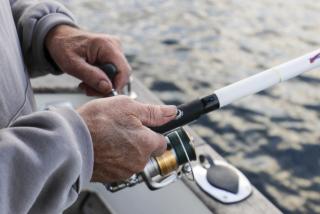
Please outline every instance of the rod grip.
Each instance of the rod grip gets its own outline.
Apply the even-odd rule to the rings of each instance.
[[[184,104],[178,106],[178,114],[176,119],[169,122],[168,123],[158,127],[151,127],[152,130],[159,133],[163,134],[167,132],[189,123],[197,119],[203,114],[205,114],[220,108],[219,100],[217,96],[215,94],[211,94],[211,95],[204,97],[203,98],[194,100],[188,103]]]

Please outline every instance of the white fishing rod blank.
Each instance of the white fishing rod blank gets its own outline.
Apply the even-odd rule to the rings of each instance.
[[[301,74],[314,69],[320,66],[320,49],[290,61],[272,68],[259,73],[217,90],[212,94],[203,98],[197,99],[185,104],[178,106],[178,118],[160,127],[152,127],[153,130],[160,133],[164,133],[179,127],[185,125],[201,116],[202,115],[212,111],[216,110],[236,101],[251,94],[255,94],[294,77],[301,75]]]

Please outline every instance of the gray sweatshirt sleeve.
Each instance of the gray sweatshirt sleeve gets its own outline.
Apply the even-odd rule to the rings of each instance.
[[[93,152],[91,138],[86,126],[79,115],[75,111],[68,109],[51,109],[53,110],[34,113],[26,116],[21,117],[9,127],[0,130],[0,207],[1,213],[15,214],[36,213],[60,213],[74,202],[82,185],[90,180],[92,174],[93,162]]]
[[[36,77],[50,73],[55,74],[60,74],[62,73],[52,60],[44,46],[44,41],[49,30],[58,25],[63,24],[74,26],[76,26],[75,21],[72,15],[64,6],[57,2],[45,0],[46,1],[34,0],[10,0],[12,10],[21,45],[25,61],[26,64],[31,77]]]

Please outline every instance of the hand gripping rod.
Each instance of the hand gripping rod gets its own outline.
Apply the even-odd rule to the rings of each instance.
[[[199,99],[196,99],[188,103],[178,106],[178,115],[176,119],[159,127],[152,127],[151,129],[159,133],[164,133],[184,125],[198,118],[202,115],[218,109],[249,95],[254,94],[297,76],[320,66],[320,49],[319,49],[310,53],[285,63],[259,73],[217,90],[212,94]]]

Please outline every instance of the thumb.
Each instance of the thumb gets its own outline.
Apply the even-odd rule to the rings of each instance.
[[[98,92],[88,85],[86,83],[82,82],[81,82],[78,87],[85,92],[87,96],[105,97],[107,95],[103,94],[102,94]]]
[[[77,65],[69,72],[68,73],[76,77],[81,80],[87,85],[89,86],[96,91],[104,95],[105,95],[111,92],[112,88],[112,84],[104,72],[97,67],[89,64],[86,61],[82,60],[78,60]]]
[[[141,121],[143,125],[147,126],[152,127],[160,126],[172,120],[176,117],[177,111],[177,107],[172,105],[160,105],[144,104],[140,104],[139,106],[138,113],[138,117]]]

